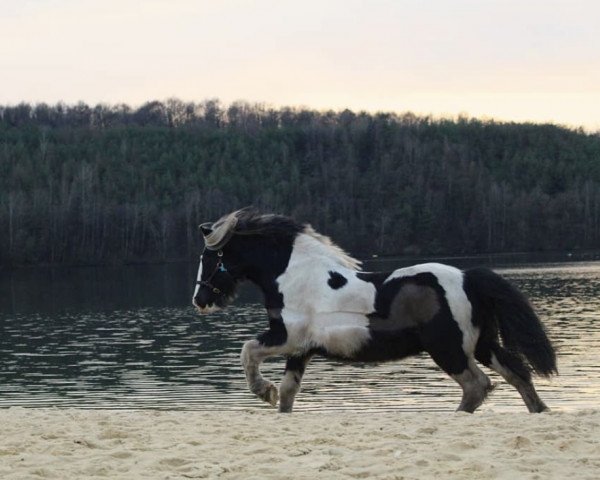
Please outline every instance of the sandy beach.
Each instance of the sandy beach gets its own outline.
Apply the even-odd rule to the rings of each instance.
[[[473,415],[453,413],[379,413],[327,412],[282,415],[272,411],[238,411],[222,412],[50,409],[9,408],[0,411],[0,479],[58,478],[63,479],[108,478],[115,479],[260,478],[329,479],[364,478],[397,479],[449,478],[532,479],[597,479],[600,475],[600,411],[558,412],[541,414],[481,412]]]

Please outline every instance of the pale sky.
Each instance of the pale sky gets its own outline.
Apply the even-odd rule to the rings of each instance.
[[[0,104],[47,102],[126,103],[135,106],[147,101],[172,97],[193,101],[217,97],[227,104],[238,99],[281,106],[406,112],[450,116],[461,114],[503,120],[549,122],[600,130],[600,0],[293,0],[211,0],[0,0]]]

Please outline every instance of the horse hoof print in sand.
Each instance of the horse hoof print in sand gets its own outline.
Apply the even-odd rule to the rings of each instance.
[[[224,307],[231,301],[240,282],[249,280],[263,292],[269,328],[243,345],[241,359],[249,388],[258,397],[285,412],[291,412],[306,367],[311,357],[318,355],[342,361],[377,362],[397,360],[426,351],[436,363],[462,387],[463,395],[458,411],[472,412],[481,405],[492,388],[489,378],[477,365],[477,361],[498,373],[519,392],[530,412],[541,412],[548,409],[536,392],[531,379],[531,371],[543,376],[549,376],[557,372],[555,352],[540,321],[525,296],[504,278],[486,268],[475,268],[462,271],[451,266],[435,263],[420,264],[387,272],[362,272],[359,262],[310,226],[281,215],[261,214],[249,207],[227,215],[215,222],[200,225],[206,246],[201,257],[193,303],[200,313],[209,313]],[[280,355],[287,357],[285,373],[279,389],[261,376],[259,366],[266,358]]]

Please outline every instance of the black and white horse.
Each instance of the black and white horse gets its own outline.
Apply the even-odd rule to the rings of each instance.
[[[243,209],[220,218],[215,224],[202,224],[205,247],[200,263],[193,303],[200,313],[208,313],[226,306],[232,298],[239,283],[248,279],[263,291],[269,329],[243,345],[241,358],[250,391],[274,406],[279,402],[280,412],[290,412],[306,366],[312,356],[319,355],[344,361],[377,362],[396,360],[426,351],[436,363],[462,387],[463,395],[458,411],[472,412],[482,403],[492,388],[489,378],[476,364],[476,360],[495,371],[518,390],[530,412],[540,412],[548,408],[536,393],[531,380],[531,370],[545,377],[557,372],[555,353],[543,327],[526,298],[511,284],[491,270],[478,268],[462,271],[450,266],[434,263],[421,264],[387,273],[360,271],[360,262],[350,257],[328,238],[315,232],[310,226],[279,215],[261,215],[250,209]],[[268,356],[287,356],[286,370],[279,389],[260,375],[259,366]]]

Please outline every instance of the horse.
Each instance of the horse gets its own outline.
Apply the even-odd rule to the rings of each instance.
[[[311,226],[283,215],[263,214],[252,208],[245,208],[223,216],[214,223],[200,225],[205,245],[201,258],[192,303],[202,315],[221,309],[231,302],[240,283],[248,280],[262,290],[269,328],[244,344],[241,353],[241,360],[250,392],[284,412],[291,412],[307,365],[314,355],[347,362],[381,362],[397,360],[424,352],[463,389],[458,411],[473,412],[482,404],[493,387],[489,377],[477,366],[478,362],[496,372],[518,391],[530,412],[541,412],[549,409],[538,395],[532,382],[532,372],[547,377],[557,373],[556,354],[542,324],[525,296],[513,285],[492,270],[480,267],[462,271],[452,266],[436,263],[426,263],[386,272],[366,272],[361,270],[361,262],[353,258],[327,237],[315,231]],[[286,358],[285,372],[279,388],[261,376],[260,365],[267,357],[282,356]]]

